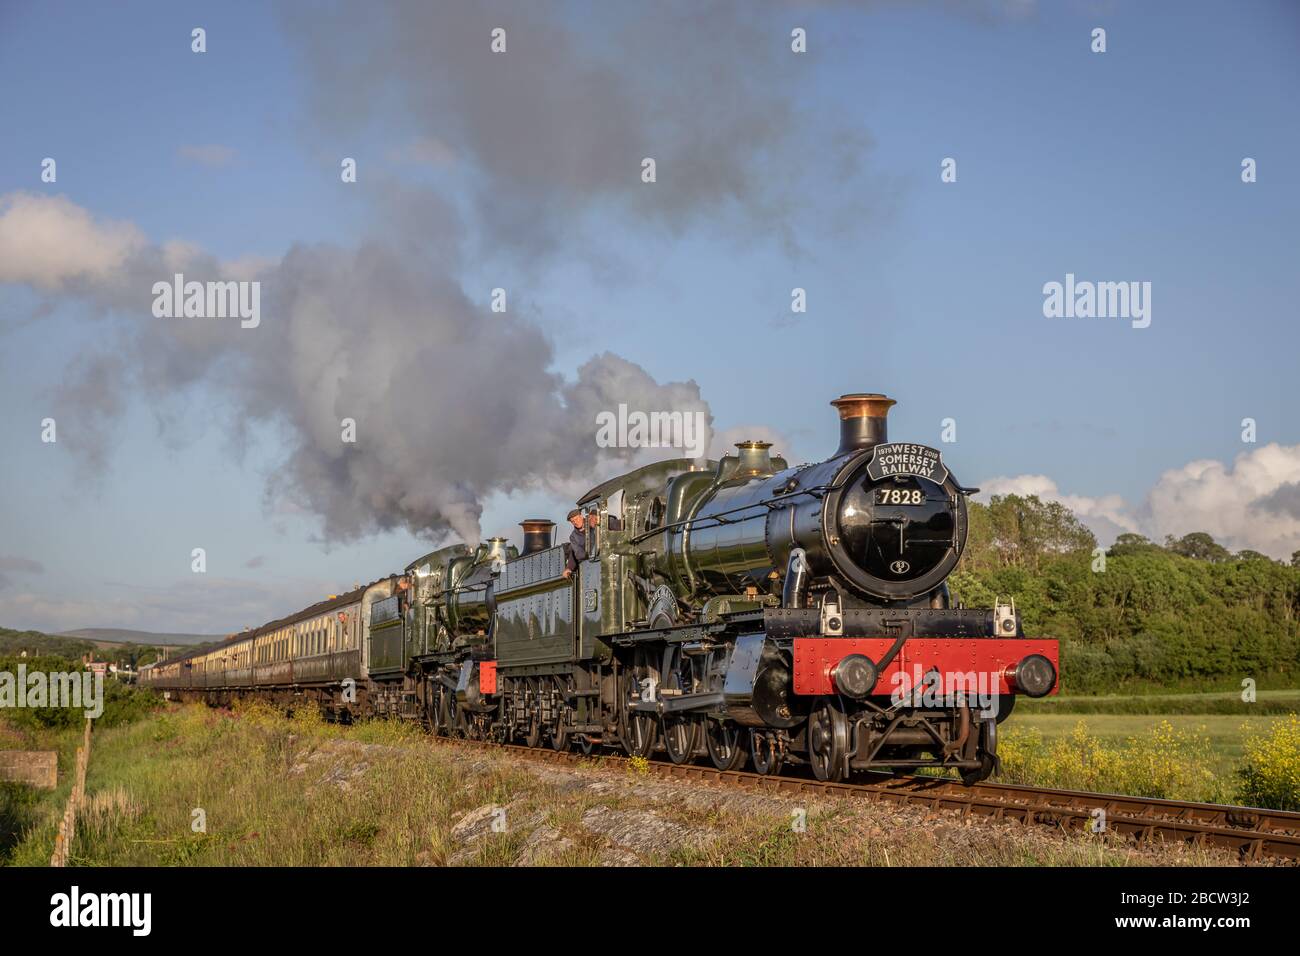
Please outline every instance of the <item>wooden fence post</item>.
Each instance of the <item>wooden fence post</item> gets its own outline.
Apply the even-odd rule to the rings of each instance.
[[[77,748],[76,755],[73,786],[59,827],[50,864],[53,868],[67,866],[71,846],[75,838],[76,819],[85,798],[85,782],[89,759],[91,735],[91,719],[87,717],[84,729],[82,746]]]

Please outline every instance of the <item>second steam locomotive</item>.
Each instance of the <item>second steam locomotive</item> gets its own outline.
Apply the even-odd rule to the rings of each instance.
[[[473,547],[458,543],[417,558],[404,571],[206,650],[151,666],[140,679],[175,698],[202,697],[217,703],[256,693],[284,701],[313,700],[337,716],[386,715],[422,719],[438,733],[561,749],[615,747],[637,756],[665,755],[678,764],[707,756],[719,769],[739,769],[748,760],[759,774],[806,764],[820,781],[839,781],[862,769],[947,768],[973,784],[997,768],[997,729],[1019,694],[1040,698],[1058,688],[1058,642],[1026,637],[1013,605],[969,609],[955,604],[946,583],[966,547],[968,496],[934,447],[888,441],[887,414],[894,401],[879,394],[848,394],[832,402],[840,418],[840,446],[824,461],[791,468],[763,442],[744,442],[719,461],[680,459],[657,462],[601,484],[579,499],[587,554],[568,575],[568,544],[553,545],[551,521],[525,520],[521,549],[498,537]]]

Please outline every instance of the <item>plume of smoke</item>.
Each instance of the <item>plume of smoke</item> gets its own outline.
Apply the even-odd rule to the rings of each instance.
[[[234,407],[236,432],[261,424],[281,427],[287,438],[287,454],[268,489],[323,517],[325,538],[343,541],[376,530],[403,527],[435,538],[446,531],[476,541],[482,500],[488,493],[533,487],[566,488],[603,476],[638,450],[597,447],[596,414],[624,402],[635,408],[709,413],[696,383],[658,383],[637,364],[609,353],[593,356],[571,379],[553,372],[553,346],[540,327],[514,312],[494,313],[467,298],[455,280],[390,242],[367,242],[354,249],[296,244],[282,260],[250,273],[261,285],[263,322],[255,329],[241,329],[235,320],[152,317],[150,309],[152,283],[170,280],[175,271],[201,281],[231,277],[232,269],[191,246],[133,244],[117,270],[100,274],[91,269],[101,252],[78,264],[69,253],[59,256],[64,277],[54,278],[41,260],[6,278],[81,298],[128,317],[123,346],[80,355],[60,396],[70,442],[101,464],[111,422],[132,391],[160,402],[199,384],[216,389]],[[13,238],[16,228],[92,230],[86,249],[97,250],[118,226],[86,225],[79,209],[69,218],[67,200],[36,198],[22,203],[22,216],[14,218],[0,205],[0,245]],[[355,441],[344,441],[344,420],[355,422]]]
[[[300,43],[314,101],[307,125],[328,143],[374,141],[374,124],[395,117],[411,137],[377,154],[437,171],[438,190],[372,174],[362,192],[382,230],[354,248],[298,243],[279,262],[227,264],[186,243],[153,244],[131,224],[101,223],[63,198],[19,196],[0,204],[0,249],[22,254],[0,258],[0,281],[24,283],[52,297],[75,296],[121,317],[119,343],[77,356],[61,398],[70,411],[64,435],[102,465],[107,425],[138,392],[160,401],[196,386],[217,391],[234,410],[234,435],[261,424],[281,427],[287,450],[268,491],[322,516],[325,538],[342,540],[401,526],[434,538],[448,531],[474,540],[485,495],[540,485],[570,490],[642,459],[637,450],[597,448],[595,415],[618,408],[709,413],[695,382],[658,382],[634,362],[608,353],[594,356],[571,377],[553,372],[553,346],[541,327],[513,311],[495,314],[466,296],[459,280],[469,242],[532,270],[560,247],[572,252],[589,221],[627,221],[675,235],[698,223],[733,227],[735,236],[769,235],[793,248],[803,178],[856,175],[866,136],[849,124],[821,131],[811,152],[804,66],[789,51],[789,18],[779,4],[671,3],[648,8],[589,5],[546,7],[497,3],[445,5],[401,0],[377,6],[283,4],[286,34]],[[254,332],[227,321],[152,318],[151,286],[177,272],[191,279],[256,278],[261,284],[262,323]],[[658,162],[659,181],[648,189],[638,179],[645,156]],[[493,55],[487,41],[497,26],[507,30],[508,53]],[[356,443],[342,441],[343,419],[356,421]]]
[[[861,191],[845,190],[833,208],[812,209],[806,182],[857,176],[871,141],[863,128],[845,117],[823,117],[808,94],[811,66],[790,51],[791,12],[783,2],[669,0],[649,6],[611,4],[535,5],[498,0],[454,5],[399,0],[375,8],[342,3],[323,16],[319,4],[284,3],[281,9],[287,32],[298,39],[311,80],[311,125],[323,144],[360,136],[391,117],[410,132],[410,142],[393,145],[405,159],[439,168],[456,179],[477,239],[494,254],[506,250],[532,261],[583,244],[587,213],[600,209],[678,234],[701,223],[729,229],[733,237],[769,236],[797,252],[797,222],[810,222],[823,231],[830,219],[853,221],[865,203]],[[641,162],[654,158],[658,177],[652,189],[640,183]],[[488,40],[495,29],[505,30],[506,53],[492,53]]]

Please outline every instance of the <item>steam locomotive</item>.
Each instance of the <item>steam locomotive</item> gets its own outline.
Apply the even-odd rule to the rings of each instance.
[[[567,545],[552,544],[553,522],[535,518],[522,523],[522,549],[501,538],[440,548],[413,561],[405,570],[206,650],[151,666],[140,679],[175,699],[198,697],[220,703],[255,694],[287,703],[314,701],[341,719],[377,714],[423,720],[436,733],[589,752],[606,747],[680,763],[707,757],[720,770],[740,769],[748,760],[760,775],[806,764],[819,781],[842,781],[855,771],[933,768],[955,771],[969,785],[997,771],[997,730],[1020,693],[1037,698],[1057,691],[1058,642],[1026,637],[1014,604],[975,609],[955,605],[946,582],[966,547],[968,489],[955,480],[937,448],[887,441],[887,414],[894,401],[875,393],[845,395],[831,403],[840,415],[840,447],[823,462],[791,467],[763,442],[748,440],[720,460],[662,460],[600,484],[578,500],[586,530],[586,558],[566,577]]]

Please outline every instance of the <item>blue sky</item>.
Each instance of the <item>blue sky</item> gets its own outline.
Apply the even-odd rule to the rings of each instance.
[[[766,425],[797,459],[815,460],[834,449],[836,423],[826,401],[846,391],[883,391],[896,398],[891,435],[937,444],[942,419],[956,418],[958,438],[943,454],[962,481],[999,490],[1044,490],[1081,509],[1101,537],[1125,529],[1158,535],[1199,530],[1283,557],[1300,546],[1300,516],[1267,506],[1300,480],[1297,385],[1300,190],[1289,166],[1300,150],[1300,8],[1290,2],[986,4],[962,14],[943,4],[766,4],[745,17],[745,35],[769,44],[748,76],[743,48],[715,97],[709,76],[671,69],[636,81],[665,95],[638,101],[663,130],[688,122],[672,84],[699,80],[698,109],[720,117],[775,94],[791,112],[790,131],[749,171],[759,184],[737,201],[659,217],[652,192],[546,208],[546,243],[526,250],[503,245],[468,196],[493,174],[456,134],[458,102],[441,105],[454,162],[424,161],[410,150],[431,128],[412,121],[401,95],[333,108],[311,57],[317,35],[347,34],[328,17],[257,4],[0,4],[0,195],[62,196],[100,223],[131,222],[150,243],[185,240],[220,260],[278,259],[297,243],[352,246],[390,225],[382,191],[404,183],[441,197],[464,226],[455,275],[467,299],[484,302],[498,284],[552,345],[552,370],[571,379],[590,356],[608,351],[638,364],[658,382],[695,381],[718,430]],[[108,455],[90,468],[70,443],[41,444],[40,421],[83,357],[139,333],[140,316],[117,313],[74,288],[42,289],[0,265],[0,445],[7,450],[0,476],[0,625],[58,629],[115,626],[219,632],[252,624],[398,567],[438,542],[402,529],[325,542],[319,517],[267,494],[267,478],[283,465],[284,433],[260,421],[241,455],[222,423],[239,408],[217,380],[166,397],[137,391],[105,425]],[[1042,286],[1068,274],[1098,281],[1150,281],[1153,319],[1145,330],[1118,319],[1045,319]],[[618,6],[528,5],[586,56],[617,64],[626,19]],[[484,494],[483,533],[507,532],[532,513],[561,518],[568,500],[554,489]],[[716,28],[684,7],[666,13],[681,45],[708,48]],[[346,83],[348,69],[384,78],[385,57],[340,63],[330,83]],[[359,183],[340,185],[340,156],[358,157]],[[808,54],[788,53],[789,30],[807,28]],[[780,198],[777,214],[753,215],[753,196]],[[790,289],[807,289],[808,314],[790,315]],[[190,550],[207,550],[208,575],[190,574]],[[582,103],[561,103],[566,122],[582,130]],[[207,29],[208,53],[190,52],[192,27]],[[40,161],[57,158],[58,183],[41,183]],[[834,176],[836,147],[851,154],[852,172]],[[1242,157],[1258,161],[1258,182],[1241,183]],[[1107,29],[1106,53],[1089,50],[1092,28]],[[939,181],[944,157],[957,159],[957,182]],[[1258,442],[1242,443],[1241,420],[1256,419]],[[212,163],[186,157],[198,147],[221,147]],[[528,24],[511,28],[511,42],[527,45]],[[510,191],[491,194],[512,213]]]

